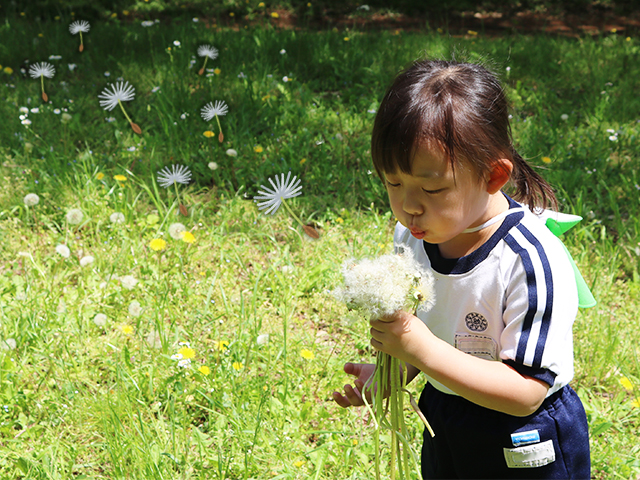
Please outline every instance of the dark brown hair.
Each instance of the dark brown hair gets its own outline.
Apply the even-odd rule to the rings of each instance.
[[[455,165],[465,161],[482,177],[486,176],[496,159],[506,158],[512,161],[514,167],[510,178],[515,190],[511,195],[517,200],[528,205],[532,210],[536,207],[557,207],[557,203],[551,186],[518,154],[513,146],[506,96],[495,74],[482,66],[475,64],[435,60],[425,60],[416,62],[398,75],[384,96],[374,123],[371,148],[374,165],[379,176],[384,181],[384,173],[402,172],[411,175],[411,163],[418,147],[425,145],[439,145],[455,172]]]

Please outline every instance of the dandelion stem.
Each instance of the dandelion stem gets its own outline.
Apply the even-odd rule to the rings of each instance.
[[[129,122],[130,124],[134,123],[132,121],[126,112],[120,99],[118,99],[118,103],[126,118]]]
[[[208,56],[205,56],[205,60],[202,68],[204,70],[206,68],[206,64],[208,59]]]
[[[81,44],[80,49],[81,53],[83,50],[83,40],[82,31],[79,32],[80,38],[80,42]]]
[[[177,182],[174,181],[174,185],[176,192],[176,202],[178,206],[178,208],[180,208],[180,204],[179,191],[177,186]]]
[[[284,200],[280,203],[282,203],[288,211],[300,225],[301,225],[304,229],[305,225],[295,214],[290,208]]]

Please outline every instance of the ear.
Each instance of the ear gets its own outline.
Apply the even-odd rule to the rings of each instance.
[[[487,181],[486,191],[490,194],[495,194],[509,181],[513,167],[513,162],[506,158],[501,158],[494,161],[490,169]]]

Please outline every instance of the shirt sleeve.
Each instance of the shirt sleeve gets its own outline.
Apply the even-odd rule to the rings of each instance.
[[[541,239],[521,224],[504,238],[514,257],[510,270],[504,273],[506,283],[503,318],[505,326],[501,336],[500,359],[522,374],[544,381],[555,391],[568,383],[573,376],[573,357],[572,326],[577,313],[578,303],[576,282],[568,257],[555,237],[543,235]]]

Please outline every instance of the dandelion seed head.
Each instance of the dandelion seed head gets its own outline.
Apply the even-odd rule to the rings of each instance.
[[[301,180],[294,176],[290,180],[291,172],[288,172],[286,179],[284,173],[279,177],[275,175],[275,184],[271,178],[267,180],[272,184],[273,189],[263,186],[260,187],[264,190],[259,190],[257,196],[254,196],[254,200],[257,204],[259,210],[266,209],[265,214],[274,214],[279,208],[283,200],[295,197],[301,194]]]
[[[106,325],[107,321],[107,317],[106,315],[102,313],[97,313],[93,319],[94,324],[100,327],[104,327]]]
[[[86,255],[81,258],[79,263],[81,267],[85,267],[94,263],[95,259],[94,257],[90,255]]]
[[[226,115],[228,111],[228,105],[223,101],[218,100],[214,102],[216,103],[210,102],[203,107],[201,111],[201,115],[204,120],[209,121],[216,116],[222,116]]]
[[[89,32],[90,28],[90,23],[84,20],[73,21],[69,26],[69,29],[70,33],[74,35],[79,33],[80,32],[85,33]]]
[[[138,317],[140,316],[142,312],[142,308],[140,303],[136,300],[134,300],[129,304],[128,311],[131,316]]]
[[[48,78],[52,78],[55,74],[55,70],[54,66],[46,62],[39,62],[41,63],[36,63],[30,66],[29,70],[29,74],[32,78],[37,79],[43,76]]]
[[[36,205],[39,203],[40,199],[38,195],[34,193],[29,193],[24,197],[23,201],[26,206],[31,207]]]
[[[415,298],[414,294],[417,289],[421,298],[420,310],[429,310],[435,302],[433,291],[433,277],[431,273],[421,269],[415,260],[410,248],[404,246],[402,254],[395,254],[383,255],[374,259],[364,259],[357,261],[351,258],[343,263],[342,268],[344,285],[334,291],[334,297],[350,306],[358,309],[371,318],[379,318],[390,315],[402,309],[410,308]]]
[[[122,286],[126,289],[128,290],[132,290],[137,285],[138,281],[134,276],[131,275],[127,275],[119,278]]]
[[[171,168],[167,167],[158,172],[157,177],[158,184],[167,189],[175,184],[188,184],[192,175],[188,167],[181,165],[172,165]]]
[[[125,217],[123,213],[119,212],[115,212],[111,214],[109,218],[111,223],[114,224],[120,224],[125,223]]]
[[[81,223],[84,217],[83,212],[79,209],[72,209],[68,211],[66,215],[66,219],[69,224],[76,225]]]
[[[182,234],[186,231],[186,227],[181,223],[174,223],[170,225],[168,231],[172,239],[179,240],[182,238]]]
[[[135,88],[127,82],[117,82],[115,85],[111,84],[102,91],[100,95],[98,95],[100,106],[109,112],[117,106],[119,101],[132,101],[135,97]]]
[[[201,45],[200,47],[199,45],[197,52],[199,56],[203,57],[207,57],[212,60],[215,60],[218,56],[218,51],[215,47],[208,45]]]

